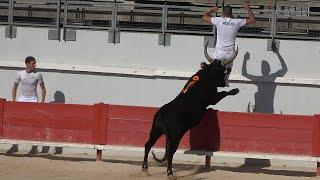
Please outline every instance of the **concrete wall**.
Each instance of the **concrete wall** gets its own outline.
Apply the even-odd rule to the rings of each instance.
[[[17,71],[23,67],[25,57],[31,55],[37,59],[37,66],[43,74],[47,89],[47,102],[53,102],[55,91],[61,91],[65,97],[65,103],[88,104],[100,102],[116,104],[159,107],[170,101],[180,92],[188,77],[198,70],[200,62],[205,61],[203,54],[203,36],[172,35],[170,46],[164,47],[158,45],[158,35],[154,34],[121,32],[121,44],[111,44],[107,42],[108,32],[96,31],[77,31],[77,42],[52,41],[48,40],[48,29],[18,28],[16,39],[8,39],[4,37],[5,28],[0,25],[0,78],[1,86],[0,97],[11,100],[11,90]],[[255,108],[256,112],[261,112],[291,114],[317,114],[320,100],[318,87],[320,83],[317,79],[320,75],[318,68],[320,64],[320,42],[310,41],[280,40],[280,50],[278,55],[267,50],[267,39],[238,38],[239,53],[234,65],[231,79],[231,87],[224,90],[236,87],[240,88],[240,94],[234,97],[229,97],[219,103],[215,108],[226,111],[246,112]],[[278,72],[282,67],[279,58],[282,58],[287,67],[287,71],[282,72],[283,77],[274,77],[280,76]],[[264,60],[263,69],[266,70],[269,64],[271,72],[262,76],[261,65]],[[243,67],[244,56],[249,57],[247,68]],[[243,74],[246,68],[248,76]],[[61,97],[57,101],[61,101]]]

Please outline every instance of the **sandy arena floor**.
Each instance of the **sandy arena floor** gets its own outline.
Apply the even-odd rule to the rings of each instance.
[[[166,168],[158,164],[153,161],[149,161],[149,177],[141,172],[141,159],[136,157],[116,157],[104,156],[103,162],[95,162],[95,157],[83,154],[69,155],[60,155],[40,154],[35,157],[28,157],[24,154],[5,155],[4,153],[0,153],[0,179],[11,180],[11,179],[36,180],[59,179],[63,180],[80,179],[91,179],[118,180],[135,179],[147,180],[167,179],[165,172]],[[299,168],[277,167],[246,166],[239,164],[213,164],[209,169],[202,166],[203,162],[196,162],[180,161],[174,160],[174,173],[176,178],[186,180],[192,179],[201,180],[219,180],[223,179],[234,180],[254,180],[258,179],[269,180],[281,179],[286,180],[320,179],[315,177],[314,168]]]

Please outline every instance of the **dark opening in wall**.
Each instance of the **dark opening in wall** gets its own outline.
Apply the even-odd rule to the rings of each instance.
[[[310,12],[320,12],[320,7],[310,7]]]

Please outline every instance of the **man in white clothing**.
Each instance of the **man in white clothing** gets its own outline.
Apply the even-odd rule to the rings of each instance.
[[[227,61],[235,58],[237,54],[235,47],[235,42],[238,31],[242,26],[252,24],[256,22],[256,19],[247,1],[244,1],[243,7],[248,11],[249,17],[250,18],[242,19],[233,18],[231,6],[228,5],[223,7],[222,16],[220,17],[215,17],[211,16],[212,13],[216,13],[219,9],[219,7],[215,6],[205,13],[201,20],[215,25],[217,29],[217,37],[216,46],[213,54],[213,58],[220,61]],[[232,62],[226,66],[232,68]],[[226,86],[228,86],[227,80],[228,76],[226,78]]]
[[[44,103],[46,94],[46,90],[43,79],[41,73],[37,72],[35,68],[36,66],[36,61],[34,57],[30,56],[25,59],[25,61],[26,69],[19,72],[18,72],[12,91],[12,100],[16,102],[16,96],[18,85],[21,84],[21,96],[19,97],[17,101],[20,102],[38,102],[37,90],[37,86],[39,82],[42,92],[42,97],[41,102]],[[7,151],[7,154],[11,154],[18,151],[18,146],[19,145],[15,144]],[[28,154],[28,156],[34,156],[37,152],[37,146],[32,146],[32,148]]]

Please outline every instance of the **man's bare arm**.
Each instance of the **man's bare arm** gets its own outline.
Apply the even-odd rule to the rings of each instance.
[[[220,9],[219,8],[218,6],[215,6],[213,7],[203,15],[202,20],[206,22],[211,23],[212,16],[211,15],[211,14],[216,12]]]
[[[16,101],[16,96],[17,90],[19,83],[15,82],[14,81],[14,85],[12,91],[12,101]]]
[[[45,102],[46,90],[44,83],[43,81],[41,84],[40,82],[40,86],[42,91],[42,101],[40,102],[44,103]]]
[[[249,16],[249,18],[246,18],[246,24],[244,25],[249,25],[254,23],[256,22],[256,18],[250,7],[249,3],[246,1],[245,0],[243,5],[244,7],[248,12]]]

